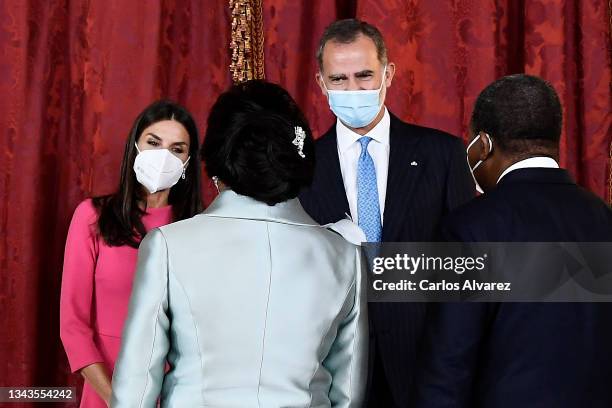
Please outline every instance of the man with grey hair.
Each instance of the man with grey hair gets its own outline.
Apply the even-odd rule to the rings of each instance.
[[[454,208],[474,197],[475,187],[466,162],[464,146],[460,139],[441,131],[405,123],[388,111],[384,104],[387,90],[391,85],[395,71],[395,64],[389,61],[383,37],[377,28],[363,21],[349,19],[334,22],[324,31],[317,54],[319,69],[316,80],[337,119],[335,125],[317,141],[315,177],[311,188],[301,194],[300,199],[304,207],[315,220],[323,224],[337,221],[349,215],[363,230],[369,242],[432,241],[441,218]],[[369,407],[407,407],[411,397],[423,330],[426,320],[426,305],[413,303],[371,303],[369,307],[370,325]]]

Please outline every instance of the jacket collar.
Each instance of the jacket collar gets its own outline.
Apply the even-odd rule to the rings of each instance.
[[[424,156],[419,155],[419,143],[422,139],[411,132],[410,127],[395,116],[392,112],[388,111],[389,115],[389,141],[390,145],[388,173],[382,240],[387,241],[395,240],[404,224],[403,220],[411,207],[411,193],[416,184],[426,164]],[[337,132],[336,125],[333,125],[323,137],[317,141],[321,148],[317,150],[317,166],[321,166],[323,175],[319,181],[323,186],[320,191],[325,192],[326,201],[331,204],[327,208],[336,208],[340,205],[339,210],[335,211],[332,218],[340,219],[349,213],[349,205],[347,200],[340,167],[337,144]],[[412,165],[413,160],[418,166]]]
[[[339,151],[344,152],[356,143],[363,137],[369,137],[377,142],[387,146],[389,145],[390,122],[390,114],[385,106],[384,115],[379,123],[365,135],[358,134],[348,127],[338,119],[337,120],[335,128],[338,147]]]
[[[558,168],[522,168],[513,171],[507,174],[499,181],[498,186],[509,184],[524,183],[536,183],[559,184],[575,184],[575,183],[570,175],[566,170]]]
[[[497,182],[499,182],[504,176],[513,171],[524,168],[559,168],[559,165],[557,161],[550,157],[544,156],[534,156],[517,162],[505,169],[499,177]]]
[[[275,222],[298,225],[319,226],[305,211],[302,207],[297,198],[291,199],[271,206],[247,196],[241,195],[229,189],[221,192],[202,214],[208,216],[218,217],[257,220]]]
[[[396,240],[405,224],[405,220],[411,209],[413,202],[413,191],[423,171],[427,164],[425,160],[426,156],[420,154],[419,144],[422,139],[413,133],[406,124],[390,112],[390,144],[387,185],[382,236],[382,241],[391,241]]]

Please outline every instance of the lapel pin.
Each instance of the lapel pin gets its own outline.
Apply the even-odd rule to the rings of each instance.
[[[413,161],[409,164],[412,166],[416,166],[419,164],[415,161]]]

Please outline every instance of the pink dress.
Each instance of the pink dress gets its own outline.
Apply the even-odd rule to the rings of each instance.
[[[60,307],[60,335],[73,373],[95,362],[104,362],[111,374],[119,351],[122,330],[127,313],[133,278],[136,266],[138,249],[127,246],[109,247],[96,232],[97,214],[91,199],[86,199],[76,208],[69,228],[65,250]],[[142,220],[147,231],[154,228],[168,224],[172,221],[172,206],[159,208],[149,208]],[[106,408],[106,404],[86,382],[83,391],[80,407],[91,408]]]

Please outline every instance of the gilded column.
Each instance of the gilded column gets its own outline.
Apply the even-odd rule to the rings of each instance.
[[[248,80],[265,78],[264,67],[264,40],[262,6],[262,0],[229,0],[229,4],[231,15],[231,38],[230,42],[231,58],[230,72],[234,83],[239,83]]]

